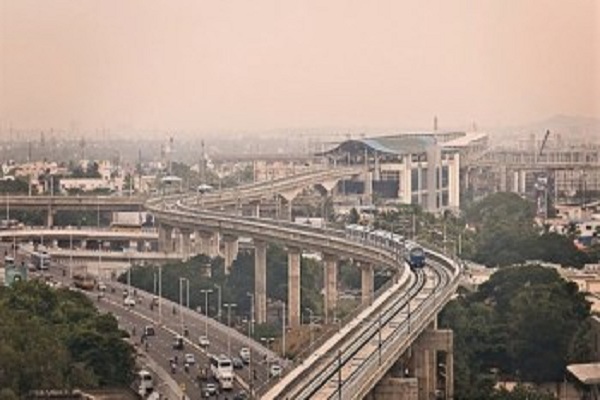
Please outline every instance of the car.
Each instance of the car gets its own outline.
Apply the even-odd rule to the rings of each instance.
[[[188,353],[184,355],[184,362],[188,364],[189,365],[195,365],[196,362],[194,354]]]
[[[124,289],[123,292],[123,297],[124,299],[128,297],[129,297],[129,291],[126,289]]]
[[[247,393],[243,391],[240,391],[235,395],[233,399],[236,400],[247,400],[249,398]]]
[[[173,341],[172,348],[176,350],[183,350],[184,348],[184,341],[182,336],[180,335],[176,335],[178,336],[175,336]]]
[[[198,341],[199,346],[205,348],[209,347],[210,343],[209,339],[206,336],[202,335],[203,336],[199,336]]]
[[[235,357],[232,357],[232,364],[234,369],[242,369],[244,366],[244,364],[241,358],[237,357],[233,356]]]
[[[105,283],[101,282],[99,282],[98,285],[98,290],[101,291],[106,291],[107,287]]]
[[[219,394],[218,393],[217,385],[214,383],[206,383],[203,391],[205,397],[209,397],[215,395]]]
[[[154,326],[150,325],[146,325],[144,329],[144,335],[147,336],[153,336],[155,335],[155,331]]]
[[[269,376],[273,378],[276,377],[280,377],[282,372],[282,367],[277,364],[272,364],[270,367],[269,372]]]
[[[239,353],[240,357],[244,364],[248,364],[250,363],[251,355],[250,349],[247,347],[242,347]]]
[[[125,297],[123,301],[123,305],[131,307],[134,307],[136,303],[135,299],[132,297],[128,296],[126,297]]]

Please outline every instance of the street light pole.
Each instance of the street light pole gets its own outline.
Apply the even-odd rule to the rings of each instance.
[[[70,247],[70,249],[69,254],[70,252],[69,259],[69,278],[72,279],[73,261],[73,240],[72,233],[70,233],[69,241]]]
[[[283,303],[282,306],[282,358],[284,358],[285,360],[286,348],[286,303]]]
[[[250,336],[253,337],[254,335],[255,314],[255,312],[254,294],[247,292],[247,295],[250,297],[251,301],[251,305],[250,303],[251,308],[250,323]]]
[[[159,324],[162,324],[162,266],[159,266],[158,281],[158,299],[159,319]]]
[[[223,306],[227,308],[228,322],[228,327],[231,328],[231,309],[237,307],[237,303],[224,303]],[[227,334],[228,348],[228,354],[231,358],[231,335],[229,329]]]
[[[219,322],[221,321],[222,313],[222,288],[219,284],[215,284],[215,286],[218,291],[218,305],[217,318]]]
[[[205,335],[207,339],[208,337],[208,320],[209,316],[208,311],[208,295],[214,291],[211,289],[203,289],[199,291],[205,295],[205,307],[204,311],[205,317]]]
[[[307,307],[306,308],[306,309],[309,313],[309,321],[310,339],[310,344],[311,348],[313,344],[313,338],[314,340],[313,333],[313,319],[314,313],[311,308]]]
[[[261,337],[260,340],[265,343],[265,347],[270,350],[270,343],[274,341],[274,338],[272,337]],[[267,381],[269,381],[271,377],[270,366],[270,357],[267,356],[267,369],[268,373],[267,377]]]

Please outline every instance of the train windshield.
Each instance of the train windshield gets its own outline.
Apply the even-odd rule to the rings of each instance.
[[[411,253],[414,257],[415,256],[419,257],[424,255],[423,249],[419,247],[411,249]]]

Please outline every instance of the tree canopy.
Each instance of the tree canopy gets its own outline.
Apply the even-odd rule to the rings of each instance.
[[[2,395],[8,398],[13,394],[22,398],[33,390],[41,390],[126,386],[132,381],[135,364],[133,348],[122,339],[128,335],[119,329],[115,318],[108,314],[100,314],[85,295],[65,289],[56,290],[38,281],[19,282],[11,287],[0,287],[0,387],[4,388]]]
[[[571,266],[581,266],[586,263],[592,261],[592,257],[578,250],[575,246],[571,237],[547,232],[535,225],[535,207],[532,203],[513,193],[496,193],[475,204],[465,212],[467,223],[477,231],[474,237],[474,250],[470,256],[474,261],[491,266],[502,266],[522,263],[528,260],[537,260]]]
[[[238,305],[232,312],[234,321],[241,317],[250,315],[251,300],[247,293],[254,293],[254,253],[247,251],[240,251],[237,258],[234,262],[229,275],[224,274],[223,258],[218,257],[212,259],[204,255],[199,255],[187,261],[169,264],[162,269],[162,295],[174,301],[179,302],[179,278],[183,277],[188,279],[190,283],[190,306],[195,309],[200,306],[203,310],[205,306],[205,297],[199,290],[206,289],[212,289],[213,293],[209,295],[208,304],[210,315],[216,315],[218,304],[216,284],[222,288],[222,302],[233,302]],[[267,296],[271,299],[287,302],[288,269],[287,258],[287,252],[281,246],[269,245],[267,252]],[[320,313],[322,309],[322,297],[320,293],[322,286],[322,269],[317,261],[309,259],[302,258],[301,263],[302,272],[301,277],[301,299],[303,306],[311,308],[316,313]],[[131,274],[131,285],[150,292],[154,290],[155,274],[158,274],[158,267],[133,267]],[[210,268],[210,277],[205,276],[199,272],[203,268]],[[119,277],[120,282],[126,282],[128,276],[124,274]]]
[[[574,283],[564,281],[555,270],[538,266],[503,268],[496,273],[474,293],[451,301],[441,314],[440,325],[453,329],[455,337],[455,386],[457,397],[466,399],[491,398],[494,376],[499,375],[505,378],[520,381],[537,383],[561,380],[568,363],[588,361],[589,353],[585,340],[577,340],[589,334],[590,305]]]

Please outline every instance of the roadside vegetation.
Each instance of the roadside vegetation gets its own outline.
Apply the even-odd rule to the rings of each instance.
[[[591,354],[590,305],[585,299],[585,294],[578,291],[577,285],[561,278],[556,270],[537,266],[523,266],[500,269],[474,293],[462,295],[448,304],[440,316],[440,326],[454,330],[454,369],[456,397],[463,399],[504,398],[544,398],[529,396],[518,397],[494,390],[497,381],[511,381],[537,384],[563,381],[567,364],[579,362],[588,362]]]
[[[39,281],[20,282],[10,287],[0,287],[0,375],[1,399],[25,398],[31,391],[70,390],[77,388],[126,387],[132,381],[135,364],[133,347],[124,341],[128,334],[119,329],[116,319],[112,315],[99,313],[92,302],[83,294],[65,289],[56,290]]]

